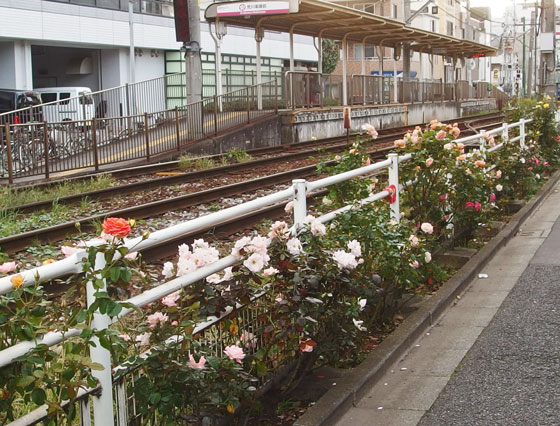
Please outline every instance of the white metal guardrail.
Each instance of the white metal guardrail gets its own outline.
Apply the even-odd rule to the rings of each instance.
[[[412,158],[412,153],[401,156],[391,152],[386,160],[336,175],[308,182],[302,179],[295,179],[292,186],[284,190],[186,222],[152,233],[147,238],[139,237],[127,241],[126,246],[130,251],[139,251],[190,232],[236,218],[246,214],[273,204],[290,200],[294,200],[294,231],[303,224],[307,214],[306,195],[312,192],[360,176],[369,175],[386,169],[388,173],[388,185],[397,189],[395,202],[391,203],[391,218],[398,222],[400,218],[399,203],[399,193],[403,185],[399,185],[399,164]],[[104,370],[92,372],[98,380],[101,388],[82,390],[77,399],[82,398],[82,424],[89,424],[89,395],[93,394],[94,425],[113,426],[116,418],[119,426],[127,424],[126,407],[127,400],[117,386],[117,417],[113,410],[113,382],[110,352],[98,345],[90,353],[92,361],[103,365]],[[162,298],[239,262],[239,258],[229,255],[211,264],[201,268],[187,275],[176,278],[133,297],[124,302],[139,308]],[[23,286],[31,286],[37,282],[44,282],[66,275],[82,272],[81,260],[88,256],[85,249],[65,259],[19,273],[24,277]],[[82,330],[70,329],[63,334],[59,332],[50,332],[35,341],[21,342],[0,351],[0,368],[9,365],[17,358],[26,354],[36,346],[42,344],[53,346],[68,338],[78,335]],[[481,147],[481,152],[485,151],[486,137],[500,134],[503,141],[485,152],[498,150],[508,138],[510,129],[520,127],[520,135],[509,140],[515,142],[525,143],[525,125],[533,120],[522,120],[516,123],[503,125],[476,135],[454,141],[472,145],[478,142]],[[46,417],[47,407],[43,406],[11,423],[11,426],[23,426],[33,424]],[[91,327],[100,330],[109,327],[111,323],[132,312],[132,308],[122,309],[117,317],[112,318],[96,313]],[[316,218],[324,224],[354,206],[350,205]],[[392,194],[386,189],[360,201],[361,206],[387,197]],[[0,281],[0,294],[6,294],[14,289],[9,277],[2,277]],[[95,301],[94,292],[99,291],[106,291],[105,287],[96,291],[90,281],[86,289],[88,307]],[[106,265],[102,254],[97,254],[95,267],[100,270]],[[201,330],[218,319],[200,324],[196,330]]]

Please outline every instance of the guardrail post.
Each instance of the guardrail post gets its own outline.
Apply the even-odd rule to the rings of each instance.
[[[10,127],[8,123],[6,123],[4,127],[6,144],[8,173],[9,184],[13,184],[13,160],[11,148]]]
[[[148,162],[150,159],[150,155],[149,136],[149,131],[148,114],[144,112],[144,128],[145,136],[146,154],[146,158]]]
[[[250,104],[249,91],[249,87],[246,88],[246,92],[247,110],[247,123],[250,123]]]
[[[85,397],[87,398],[80,400],[80,426],[91,426],[91,413],[89,397]]]
[[[278,114],[278,82],[275,74],[274,83],[274,99],[275,99],[274,103],[275,107],[274,106],[275,112],[275,114]]]
[[[525,126],[525,119],[521,119],[520,122],[520,145],[522,149],[525,148],[526,131]]]
[[[293,179],[292,182],[294,190],[294,200],[293,198],[294,206],[293,210],[294,214],[294,226],[296,233],[302,227],[306,216],[307,216],[306,203],[306,179]]]
[[[502,134],[502,140],[505,144],[509,139],[509,127],[508,123],[504,123]]]
[[[217,135],[218,133],[218,100],[217,96],[215,96],[213,97],[214,109],[214,135]]]
[[[93,117],[92,124],[92,139],[93,149],[94,159],[95,171],[99,171],[99,156],[97,140],[97,119]]]
[[[94,417],[94,425],[114,426],[113,403],[112,368],[110,352],[101,346],[98,339],[94,336],[93,340],[96,346],[90,348],[90,355],[92,362],[96,362],[103,366],[103,370],[95,370],[91,373],[100,383],[102,390],[101,395],[93,397]],[[96,311],[93,316],[91,326],[93,330],[103,330],[108,328],[111,319],[107,315],[103,315]],[[95,289],[91,280],[86,284],[87,303],[89,307],[96,301],[95,292],[107,292],[105,280],[101,288]],[[95,270],[102,270],[106,265],[103,253],[97,253],[95,263]]]
[[[44,121],[43,124],[43,143],[44,147],[45,165],[45,176],[48,180],[50,174],[49,171],[49,144],[48,129],[48,125],[46,121]],[[33,143],[33,140],[30,142]]]
[[[180,141],[180,136],[179,117],[178,106],[176,106],[175,109],[175,123],[176,131],[177,147],[177,151],[180,152],[180,146],[181,148]]]
[[[487,157],[487,155],[486,138],[481,136],[480,139],[480,152],[483,157],[485,161]],[[481,135],[485,135],[487,134],[483,131],[481,131]]]
[[[391,210],[390,217],[400,224],[400,206],[399,208],[400,198],[399,176],[398,169],[398,154],[394,153],[388,154],[388,159],[392,162],[388,169],[389,186],[394,186],[396,190],[395,193],[395,200],[390,206]]]

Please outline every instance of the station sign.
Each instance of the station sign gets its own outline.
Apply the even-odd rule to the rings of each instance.
[[[447,53],[447,49],[445,48],[433,48],[432,50],[432,54],[439,55],[445,55]]]
[[[217,4],[216,16],[220,17],[229,16],[255,15],[276,14],[284,14],[298,11],[290,9],[290,1],[278,0],[270,0],[266,1],[257,1],[235,2],[224,4]]]

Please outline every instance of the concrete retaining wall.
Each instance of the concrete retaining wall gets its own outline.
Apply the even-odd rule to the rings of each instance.
[[[294,143],[312,140],[345,135],[346,131],[343,127],[343,111],[341,107],[327,109],[307,111],[281,111],[278,116],[273,116],[251,125],[247,125],[220,136],[199,141],[188,148],[188,152],[197,155],[206,155],[219,154],[234,149],[245,150],[260,147]],[[444,122],[460,117],[496,109],[496,101],[492,99],[455,102],[443,102],[420,104],[398,105],[384,105],[352,108],[352,129],[359,129],[362,125],[367,123],[372,124],[379,129],[391,128],[426,123],[433,119],[437,119]]]
[[[492,99],[481,100],[444,102],[419,104],[352,107],[352,129],[358,129],[365,123],[373,124],[377,129],[382,129],[426,123],[433,119],[437,119],[443,122],[467,115],[479,113],[496,109],[496,101]],[[334,108],[326,110],[302,111],[282,111],[282,143],[286,144],[307,141],[315,138],[319,139],[344,135],[346,131],[343,126],[343,113],[342,108]]]

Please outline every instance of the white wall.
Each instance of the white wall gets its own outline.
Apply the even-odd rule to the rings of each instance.
[[[32,89],[31,54],[31,49],[30,42],[19,40],[18,41],[0,42],[0,87],[4,88],[27,89]]]
[[[61,43],[84,44],[88,47],[96,46],[103,47],[126,47],[130,45],[128,13],[91,7],[38,0],[15,1],[11,0],[0,0],[0,39],[28,39],[52,43]],[[175,33],[174,20],[170,18],[140,14],[134,14],[134,45],[138,48],[169,50],[178,50],[182,44],[175,41]],[[230,28],[224,42],[223,53],[255,55],[254,31],[248,29]],[[262,46],[262,56],[289,58],[288,34],[268,33]],[[317,60],[317,55],[310,37],[296,36],[295,54],[297,59],[306,60]],[[201,25],[203,50],[214,52],[214,44],[208,33],[208,24],[202,21]]]

